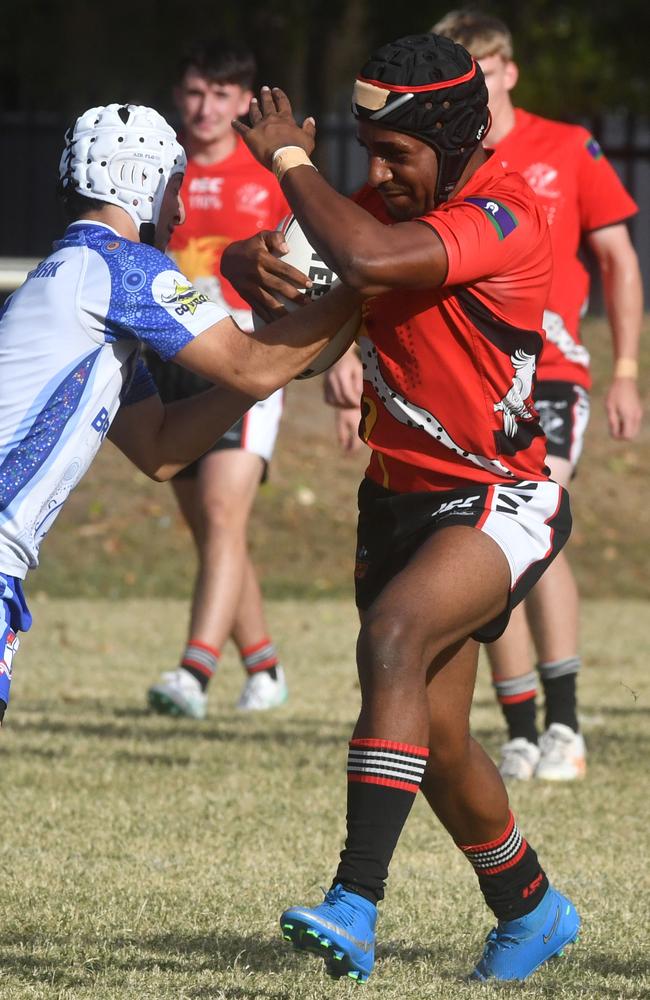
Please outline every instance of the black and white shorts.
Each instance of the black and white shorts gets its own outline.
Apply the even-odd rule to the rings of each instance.
[[[269,463],[272,457],[280,423],[283,407],[283,389],[279,389],[267,398],[255,403],[205,454],[231,449],[237,449],[261,456],[264,464],[263,480],[266,478]],[[147,352],[146,363],[156,384],[163,404],[190,397],[213,387],[213,383],[172,362],[164,362],[152,352]],[[196,478],[200,459],[181,470],[175,478]]]
[[[585,434],[590,414],[590,398],[588,392],[581,386],[565,381],[542,380],[537,382],[534,394],[535,406],[539,414],[541,427],[546,436],[548,455],[565,459],[570,462],[572,470],[575,470],[583,448]]]
[[[437,492],[394,493],[381,487],[369,479],[364,479],[358,493],[359,512],[355,576],[356,603],[360,610],[368,609],[384,588],[407,564],[422,544],[438,530],[453,525],[464,525],[477,528],[492,537],[502,550],[510,565],[511,585],[507,606],[497,618],[483,626],[473,637],[481,642],[490,642],[499,637],[507,626],[512,609],[523,600],[567,541],[572,526],[568,493],[553,481],[516,481],[493,485],[476,484],[453,491]]]

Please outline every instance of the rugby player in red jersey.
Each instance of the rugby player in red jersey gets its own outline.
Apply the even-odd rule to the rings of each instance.
[[[248,522],[259,485],[266,475],[279,427],[283,398],[282,389],[256,404],[216,442],[206,455],[184,469],[171,481],[175,496],[193,535],[199,558],[199,570],[194,589],[187,640],[176,668],[166,670],[148,692],[149,705],[159,713],[202,718],[206,715],[208,685],[218,666],[223,645],[232,635],[247,676],[237,707],[244,710],[272,709],[286,701],[288,686],[266,623],[258,578],[248,550]],[[185,225],[174,232],[169,247],[180,269],[199,290],[224,307],[244,330],[252,330],[251,310],[219,272],[220,257],[229,242],[275,226],[289,212],[277,181],[256,162],[230,125],[233,117],[247,113],[256,69],[253,55],[246,47],[223,38],[191,45],[179,62],[174,98],[181,119],[183,143],[189,158],[183,188],[186,216]],[[152,352],[147,360],[165,403],[187,398],[208,388],[207,381],[175,364],[162,361]]]
[[[625,223],[638,209],[593,137],[582,127],[545,119],[512,105],[511,92],[518,78],[510,32],[503,22],[479,11],[461,10],[448,13],[431,29],[462,44],[480,62],[488,89],[492,125],[487,142],[507,170],[520,172],[532,188],[547,215],[553,252],[553,278],[544,316],[546,344],[538,365],[534,399],[547,440],[548,464],[553,480],[567,487],[579,459],[589,415],[590,357],[580,338],[580,320],[588,302],[589,276],[578,253],[582,239],[595,257],[601,276],[613,343],[614,369],[606,400],[610,433],[615,439],[631,440],[639,431],[642,411],[637,386],[637,363],[642,317],[642,285],[638,261]],[[500,772],[508,779],[572,780],[584,776],[587,756],[577,717],[576,681],[581,662],[578,641],[579,598],[576,582],[564,552],[512,617],[507,633],[488,648],[496,692],[508,726],[508,739],[502,749]],[[530,664],[531,632],[545,698],[545,730],[539,739],[536,721],[536,673]]]
[[[296,126],[285,94],[265,88],[251,108],[252,129],[236,126],[259,161],[275,171],[291,207],[311,241],[342,279],[366,298],[360,344],[363,367],[362,434],[373,452],[360,492],[355,592],[362,621],[357,650],[362,706],[348,751],[347,839],[331,889],[320,906],[290,908],[280,917],[284,938],[323,957],[331,974],[365,981],[373,968],[377,901],[382,899],[390,860],[418,789],[474,868],[484,897],[498,920],[472,978],[524,979],[577,935],[580,921],[572,903],[550,886],[536,854],[518,830],[499,771],[468,730],[480,641],[493,641],[504,629],[513,606],[523,598],[568,538],[570,522],[567,494],[546,475],[544,438],[532,400],[536,364],[543,345],[542,317],[551,276],[550,242],[545,214],[520,176],[508,173],[480,143],[488,124],[487,92],[480,68],[462,47],[432,35],[407,37],[379,49],[364,66],[354,88],[353,105],[360,141],[368,152],[368,184],[356,202],[339,195],[311,165],[314,125]],[[260,248],[260,239],[229,247],[221,264],[227,276],[249,291]]]

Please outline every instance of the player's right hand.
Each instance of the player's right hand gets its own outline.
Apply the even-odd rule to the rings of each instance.
[[[341,408],[354,408],[358,411],[363,388],[363,373],[362,364],[357,354],[356,345],[353,345],[326,374],[324,382],[324,401],[329,405]]]
[[[335,415],[335,423],[337,438],[339,444],[343,452],[349,454],[356,452],[362,446],[362,441],[359,435],[360,411],[360,407],[358,406],[347,408],[338,408]]]
[[[286,314],[285,304],[279,296],[298,305],[305,304],[303,289],[311,287],[312,283],[308,276],[282,261],[281,257],[288,252],[288,246],[281,231],[265,230],[248,239],[233,242],[225,250],[221,259],[221,273],[259,316],[268,323]]]

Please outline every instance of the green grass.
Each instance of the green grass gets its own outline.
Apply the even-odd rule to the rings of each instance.
[[[356,519],[356,489],[368,457],[365,449],[351,459],[341,455],[334,440],[332,412],[322,404],[320,379],[291,384],[270,481],[260,492],[251,526],[251,548],[268,597],[298,597],[345,596],[350,592]],[[75,491],[42,548],[43,567],[29,576],[28,592],[70,597],[189,596],[196,564],[187,531],[180,520],[170,488],[149,482],[107,443],[85,479]],[[568,549],[584,596],[650,598],[650,575],[647,571],[647,554],[650,549],[650,470],[645,457],[650,451],[649,421],[636,444],[614,442],[608,437],[602,401],[611,368],[610,338],[605,322],[593,319],[585,324],[585,335],[593,357],[595,380],[592,417],[585,453],[572,492],[575,526]],[[650,336],[644,342],[645,372],[650,368]]]
[[[317,902],[333,871],[344,830],[346,744],[359,702],[353,659],[356,618],[350,601],[272,601],[268,614],[288,672],[291,701],[276,713],[248,719],[233,711],[242,676],[229,647],[212,690],[210,718],[201,724],[146,715],[143,692],[161,668],[171,664],[184,637],[186,603],[178,600],[71,601],[34,598],[35,624],[17,656],[13,700],[0,739],[3,767],[1,824],[3,852],[0,988],[1,1000],[311,1000],[357,996],[354,984],[328,981],[318,962],[294,955],[281,941],[276,918],[287,904]],[[418,799],[397,851],[379,925],[378,963],[365,995],[390,1000],[460,1000],[471,997],[640,1000],[650,991],[647,940],[649,844],[646,777],[650,716],[646,603],[598,601],[584,604],[582,707],[590,755],[587,781],[571,786],[523,785],[512,792],[514,810],[556,884],[574,897],[585,923],[580,943],[522,987],[471,987],[460,979],[477,957],[490,921],[470,868]],[[501,739],[501,725],[483,668],[473,714],[474,731],[494,753]]]

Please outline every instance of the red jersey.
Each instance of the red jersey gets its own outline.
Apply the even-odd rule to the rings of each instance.
[[[515,108],[515,126],[494,148],[506,170],[520,172],[536,194],[546,212],[550,229],[553,254],[553,278],[544,322],[548,340],[537,371],[540,378],[575,382],[586,388],[590,387],[589,356],[579,338],[579,320],[588,300],[589,284],[588,272],[577,256],[581,235],[623,221],[636,213],[637,207],[593,137],[584,128],[546,119]]]
[[[551,249],[545,213],[519,174],[506,174],[494,155],[478,169],[458,195],[418,220],[432,227],[445,245],[449,263],[445,285],[427,290],[392,290],[367,301],[359,342],[363,367],[362,434],[373,451],[366,475],[384,487],[398,492],[457,489],[475,482],[494,483],[512,479],[545,480],[545,442],[532,401],[536,364],[544,343],[542,317],[551,281]],[[365,187],[356,200],[383,223],[391,222],[377,192]]]
[[[242,140],[238,136],[235,151],[223,161],[205,166],[190,158],[183,184],[182,195],[187,215],[184,225],[176,229],[170,243],[170,249],[182,272],[201,289],[223,305],[240,320],[250,317],[250,308],[220,273],[220,262],[223,251],[233,241],[249,237],[262,229],[273,229],[290,211],[275,177],[254,159]],[[239,310],[245,311],[246,317],[236,315]]]

